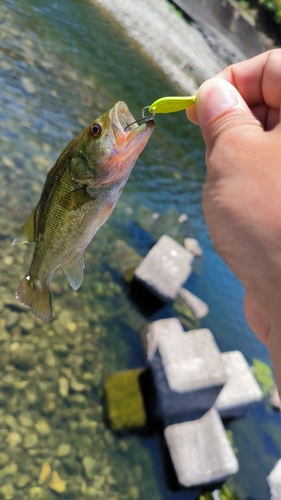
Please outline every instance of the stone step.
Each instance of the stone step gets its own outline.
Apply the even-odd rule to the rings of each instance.
[[[243,354],[239,351],[228,352],[222,353],[221,357],[228,377],[227,381],[219,395],[216,401],[215,406],[219,412],[222,418],[229,418],[242,417],[250,408],[254,403],[263,400],[263,394],[251,371],[251,370]]]
[[[209,484],[226,480],[228,476],[236,473],[239,467],[237,459],[232,449],[227,437],[221,420],[217,411],[213,408],[204,414],[200,419],[167,426],[164,432],[166,441],[178,480],[181,485],[187,487],[192,487]]]
[[[221,358],[221,354],[216,344],[212,334],[209,329],[201,329],[185,332],[176,317],[152,322],[148,327],[147,337],[148,345],[148,360],[151,366],[164,421],[170,423],[184,419],[197,418],[212,407],[218,395],[227,379],[227,375]]]
[[[165,302],[175,299],[179,289],[184,282],[188,279],[192,271],[191,264],[194,256],[174,240],[167,235],[163,235],[153,247],[137,268],[135,272],[135,278],[159,298]]]

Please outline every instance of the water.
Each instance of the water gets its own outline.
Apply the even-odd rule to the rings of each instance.
[[[240,349],[250,363],[254,356],[269,363],[269,354],[250,332],[242,312],[243,289],[212,248],[201,211],[201,189],[205,173],[203,143],[197,128],[188,123],[183,113],[159,117],[154,134],[134,169],[113,215],[96,236],[85,253],[86,267],[83,285],[77,293],[72,291],[62,273],[58,272],[54,281],[54,322],[46,325],[21,308],[12,295],[28,267],[30,252],[26,246],[12,248],[10,244],[23,222],[37,202],[47,173],[68,141],[95,117],[119,100],[124,100],[134,115],[139,118],[142,108],[160,96],[178,92],[167,79],[112,20],[89,0],[49,2],[42,0],[5,0],[0,7],[0,104],[1,129],[0,140],[1,181],[0,224],[1,278],[0,359],[0,464],[0,494],[4,498],[58,498],[45,482],[39,485],[38,480],[43,464],[47,462],[68,483],[64,498],[84,499],[93,498],[145,500],[189,500],[197,498],[199,491],[170,492],[165,481],[161,435],[112,434],[104,424],[102,385],[104,374],[117,370],[145,365],[145,357],[138,334],[146,321],[128,297],[127,289],[116,269],[113,251],[115,240],[122,239],[145,256],[152,239],[136,225],[151,220],[151,213],[160,212],[163,227],[168,234],[179,236],[183,228],[177,221],[178,214],[189,213],[186,232],[200,241],[204,254],[202,262],[189,281],[189,289],[208,303],[211,312],[202,324],[211,329],[221,350]],[[262,404],[252,409],[247,416],[228,425],[233,432],[241,470],[230,482],[242,499],[263,500],[270,497],[265,478],[281,454],[280,416]],[[64,397],[59,392],[58,379],[71,386],[68,395]],[[86,475],[83,459],[88,456],[95,459]],[[61,458],[58,447],[65,443],[71,444],[67,454]],[[75,381],[83,385],[78,392]]]

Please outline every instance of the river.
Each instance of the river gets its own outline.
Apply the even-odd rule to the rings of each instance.
[[[56,499],[58,494],[47,483],[56,483],[54,474],[44,481],[40,475],[46,463],[59,474],[60,481],[66,481],[66,491],[60,497],[72,499],[105,498],[109,500],[196,500],[200,491],[170,491],[165,480],[161,434],[112,434],[105,424],[102,387],[105,373],[144,365],[146,361],[139,334],[146,320],[129,297],[128,290],[116,268],[114,245],[117,240],[123,240],[144,256],[149,249],[155,233],[166,232],[180,241],[183,234],[197,238],[205,253],[188,282],[188,288],[209,304],[210,312],[201,325],[211,329],[221,351],[241,349],[249,363],[254,357],[270,363],[268,353],[249,330],[243,312],[243,288],[213,249],[201,211],[201,191],[205,176],[204,147],[199,131],[186,120],[184,113],[159,116],[153,136],[134,168],[117,207],[109,220],[95,237],[85,254],[86,269],[83,285],[77,293],[71,290],[62,272],[56,274],[53,289],[54,321],[47,325],[36,319],[14,299],[14,292],[28,268],[30,250],[27,246],[11,247],[12,240],[38,200],[47,172],[70,139],[118,100],[124,100],[136,118],[141,116],[141,109],[158,97],[180,92],[164,74],[105,12],[88,0],[54,1],[40,0],[4,0],[0,6],[0,127],[1,196],[0,207],[0,250],[1,254],[0,317],[0,497],[6,499]],[[265,478],[281,455],[280,415],[273,412],[265,402],[254,407],[245,418],[231,422],[227,426],[232,432],[240,466],[238,474],[229,481],[242,500],[266,500],[270,496]],[[154,212],[160,214],[154,235],[148,234]],[[188,214],[189,221],[181,224],[177,218],[184,213]]]

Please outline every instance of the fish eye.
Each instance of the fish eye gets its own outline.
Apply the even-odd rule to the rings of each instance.
[[[101,135],[102,129],[101,125],[98,123],[94,123],[91,125],[90,132],[92,136],[93,137],[97,137]]]

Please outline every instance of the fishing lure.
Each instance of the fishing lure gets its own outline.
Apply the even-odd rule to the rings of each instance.
[[[156,100],[149,106],[146,107],[142,110],[148,109],[148,111],[154,115],[160,113],[168,113],[177,112],[185,109],[190,107],[195,104],[196,100],[196,96],[184,96],[180,97],[174,96],[168,97],[163,97]]]

